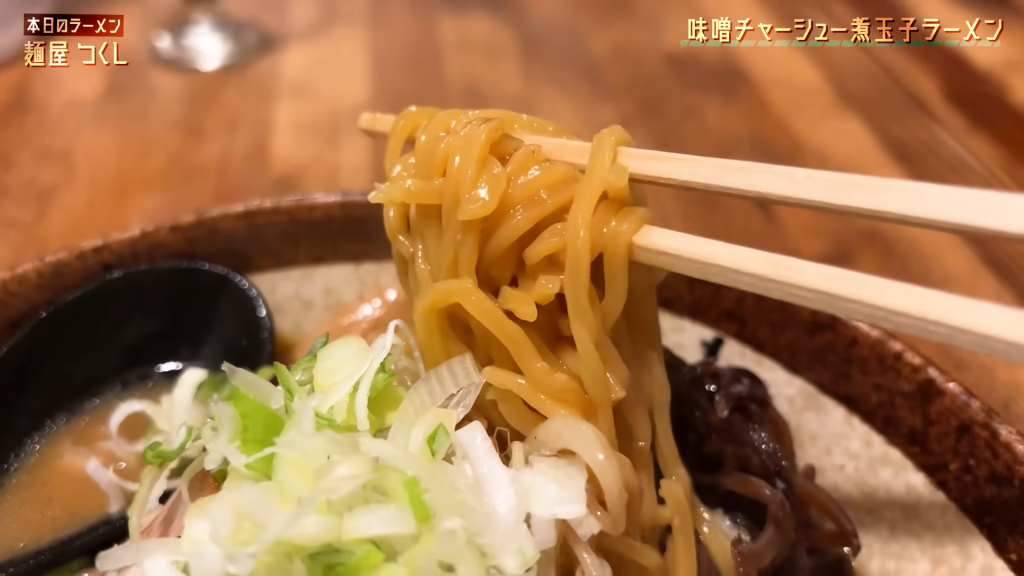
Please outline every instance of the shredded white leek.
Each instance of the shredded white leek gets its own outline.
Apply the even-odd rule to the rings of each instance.
[[[283,390],[257,375],[247,370],[236,367],[226,362],[221,365],[230,382],[255,400],[273,409],[281,408],[284,403],[284,395]]]
[[[371,354],[370,346],[359,336],[346,336],[329,343],[317,353],[317,360],[313,370],[313,386],[315,391],[323,393],[316,406],[320,411],[326,412],[339,403],[347,406],[348,395],[370,364]]]
[[[522,444],[513,443],[511,467],[505,465],[484,426],[475,421],[458,428],[479,394],[484,380],[472,355],[460,355],[426,373],[407,325],[394,321],[371,345],[354,336],[329,342],[304,361],[298,377],[280,364],[273,373],[287,383],[288,393],[251,371],[223,364],[230,386],[201,406],[193,398],[206,372],[187,372],[159,405],[126,407],[119,419],[145,408],[155,419],[162,466],[145,469],[129,513],[130,542],[102,553],[96,561],[111,571],[133,566],[144,576],[308,576],[316,565],[318,573],[405,576],[453,571],[460,576],[533,575],[541,552],[557,544],[556,521],[566,520],[584,540],[601,527],[587,511],[586,466],[577,457],[527,455]],[[167,483],[170,470],[184,467],[183,484],[205,467],[220,484],[220,491],[194,500],[183,487],[186,507],[181,537],[140,540],[143,524]],[[410,372],[408,346],[419,378],[407,391],[396,375],[398,368]],[[369,434],[394,419],[386,438]],[[108,474],[102,479],[120,490]]]
[[[121,569],[129,566],[142,564],[146,559],[158,556],[176,559],[184,559],[181,555],[182,542],[176,538],[158,538],[119,545],[98,554],[96,560],[96,568],[102,571],[111,571]]]
[[[121,444],[128,450],[135,452],[139,452],[145,447],[146,443],[145,439],[140,439],[133,442],[129,442],[123,439],[119,433],[122,424],[129,416],[139,413],[154,414],[159,408],[159,404],[150,400],[138,399],[128,399],[118,404],[112,412],[108,420],[108,428],[117,441]]]
[[[100,462],[96,457],[92,456],[85,463],[85,471],[93,480],[105,493],[108,499],[108,513],[117,513],[124,509],[126,502],[122,487],[113,476],[112,472]]]
[[[436,407],[452,409],[455,413],[456,424],[462,420],[472,407],[482,388],[484,381],[481,371],[471,354],[467,353],[451,359],[427,372],[424,377],[410,388],[395,417],[395,423],[389,432],[388,440],[407,447],[411,444],[412,429],[420,415]]]
[[[361,431],[366,431],[370,429],[368,404],[371,384],[381,364],[382,364],[396,342],[395,329],[399,322],[397,320],[390,323],[387,331],[376,339],[370,348],[371,352],[369,365],[358,382],[355,400],[355,412],[357,428]]]

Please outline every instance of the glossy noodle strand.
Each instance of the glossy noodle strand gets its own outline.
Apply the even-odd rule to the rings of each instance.
[[[634,204],[626,168],[616,162],[616,150],[632,141],[622,128],[614,126],[596,134],[585,170],[547,160],[539,147],[522,143],[521,135],[573,138],[568,131],[540,119],[499,110],[445,110],[411,107],[396,119],[384,154],[387,182],[377,186],[370,200],[384,205],[385,225],[401,282],[415,302],[415,327],[428,368],[469,350],[483,366],[488,388],[472,416],[493,429],[507,426],[514,440],[522,440],[527,453],[574,453],[586,462],[591,476],[589,507],[604,531],[586,541],[562,522],[559,547],[542,558],[539,574],[600,574],[606,562],[616,573],[689,576],[697,574],[696,534],[705,542],[721,575],[734,573],[728,537],[707,517],[676,449],[669,412],[670,394],[661,347],[654,288],[659,274],[629,261],[630,238],[651,219],[646,209]],[[664,559],[659,551],[666,527],[671,531]],[[655,459],[664,477],[656,486]]]

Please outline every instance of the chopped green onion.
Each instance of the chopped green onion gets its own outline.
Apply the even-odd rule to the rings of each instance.
[[[375,396],[371,397],[368,406],[371,421],[376,419],[379,423],[379,427],[389,427],[394,423],[394,419],[402,402],[406,395],[406,389],[395,386],[388,386]]]
[[[143,527],[143,517],[155,490],[160,483],[160,479],[166,470],[164,466],[147,466],[139,477],[139,486],[134,495],[127,511],[127,518],[129,541],[136,541],[140,539]]]
[[[300,392],[300,388],[293,374],[289,371],[287,367],[279,362],[274,362],[274,369],[278,382],[285,394],[286,401],[289,402],[295,398]]]
[[[328,343],[329,339],[329,332],[326,332],[316,339],[315,339],[308,351],[306,356],[314,356]]]
[[[291,369],[291,372],[298,385],[303,387],[312,384],[313,380],[313,371],[316,361],[316,356],[307,356],[294,363]]]
[[[377,434],[376,433],[379,429],[383,427],[383,422],[379,419],[373,414],[369,413],[367,418],[369,426],[368,431],[371,435]]]
[[[270,381],[276,374],[274,366],[269,365],[265,365],[256,370],[256,374],[260,377],[266,380]]]
[[[421,484],[418,478],[414,477],[409,477],[402,483],[408,495],[410,507],[416,520],[420,524],[425,524],[430,522],[432,518],[432,513],[424,497]]]
[[[402,565],[394,563],[391,563],[379,566],[374,576],[410,576],[410,572],[409,569]]]
[[[354,401],[354,397],[350,397],[344,417],[339,420],[335,417],[340,413],[340,410],[334,410],[334,416],[325,414],[318,411],[315,414],[317,423],[321,429],[328,429],[342,433],[352,433],[358,431],[355,412]],[[384,422],[382,418],[378,418],[375,414],[371,413],[370,418],[371,425],[370,430],[371,434],[375,433],[378,429],[384,426]],[[397,407],[392,409],[391,404],[394,403],[394,399],[385,397],[380,400],[388,402],[382,410],[397,410]]]
[[[342,424],[331,417],[318,412],[316,412],[315,415],[317,425],[319,429],[326,429],[338,432],[352,432],[355,428],[352,426],[343,426]]]
[[[325,576],[372,576],[378,567],[384,564],[386,560],[386,554],[371,542],[354,549],[328,549],[311,554],[306,561],[309,574],[321,574]]]
[[[313,367],[315,366],[318,352],[329,342],[329,334],[325,333],[314,341],[306,355],[292,365],[291,372],[293,378],[297,385],[303,387],[312,384],[313,378]]]
[[[146,450],[147,466],[129,510],[129,542],[97,556],[96,566],[105,571],[115,571],[152,558],[161,570],[195,574],[206,559],[231,558],[254,574],[321,576],[404,576],[450,572],[473,576],[491,573],[523,574],[535,564],[541,549],[524,516],[555,500],[535,498],[520,506],[515,473],[547,490],[552,475],[538,458],[511,471],[505,468],[480,423],[456,431],[460,411],[473,403],[482,381],[474,359],[468,353],[410,389],[403,365],[405,342],[393,335],[394,322],[387,333],[370,344],[355,335],[329,342],[323,335],[304,358],[290,368],[279,362],[253,373],[224,363],[225,374],[194,373],[159,405],[174,408]],[[184,483],[205,465],[221,490],[193,502],[180,538],[141,541],[144,514],[167,478],[181,477]],[[564,500],[577,507],[557,518],[574,519],[585,512],[585,467],[582,461],[571,485],[557,493],[560,508]],[[406,433],[382,438],[378,430],[403,426]],[[209,526],[223,527],[225,537],[210,543]],[[272,506],[266,513],[253,514],[252,506],[262,501]],[[442,460],[452,448],[456,451],[456,466]],[[208,576],[228,576],[224,565]],[[192,406],[201,396],[206,406]]]
[[[309,563],[318,565],[322,567],[328,567],[348,562],[354,557],[353,551],[344,549],[330,548],[311,553],[308,558]]]
[[[252,398],[237,388],[233,388],[229,393],[226,400],[231,403],[238,414],[241,425],[239,441],[239,449],[245,456],[250,456],[272,446],[284,427],[284,418],[274,410]],[[273,453],[265,456],[247,464],[246,468],[269,478],[273,469]]]
[[[284,406],[284,391],[264,378],[251,371],[231,365],[225,361],[222,366],[228,378],[234,386],[253,399],[275,410]]]
[[[443,424],[438,424],[426,438],[427,447],[432,457],[436,458],[440,455],[442,456],[446,453],[451,441],[451,437],[447,427]]]
[[[401,470],[393,466],[378,464],[377,471],[377,480],[389,500],[395,502],[405,502],[408,500],[407,493],[404,483],[409,476]]]
[[[369,397],[371,400],[387,386],[395,381],[396,374],[395,369],[395,362],[393,356],[389,355],[377,370],[371,383],[369,393]]]
[[[314,389],[318,392],[328,392],[318,402],[318,408],[322,410],[330,409],[353,391],[355,386],[370,366],[372,347],[357,335],[347,335],[330,342],[317,353],[315,365],[312,372]]]
[[[195,431],[194,427],[190,426],[186,426],[185,436],[177,446],[170,448],[165,447],[165,443],[160,441],[155,441],[146,446],[143,452],[143,460],[148,464],[154,466],[164,466],[179,458],[189,446]]]
[[[340,421],[341,425],[349,427],[354,431],[358,429],[356,427],[355,404],[355,400],[354,396],[349,396],[347,406],[343,417]]]
[[[462,420],[473,405],[484,383],[483,376],[472,354],[467,352],[451,359],[433,368],[408,389],[408,393],[388,434],[388,440],[415,451],[421,450],[424,437],[437,424],[432,424],[424,430],[414,430],[418,425],[425,424],[422,417],[435,408],[445,408],[453,411],[451,426],[448,431],[453,431],[456,423]]]
[[[224,372],[210,372],[206,378],[199,386],[194,397],[196,403],[207,405],[212,403],[215,398],[223,398],[232,386]]]

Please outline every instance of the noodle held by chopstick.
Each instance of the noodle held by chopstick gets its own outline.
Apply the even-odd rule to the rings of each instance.
[[[611,127],[596,135],[585,171],[547,160],[538,146],[526,146],[515,135],[532,134],[569,138],[570,132],[540,119],[499,110],[468,111],[410,107],[394,123],[385,152],[386,183],[377,186],[370,200],[384,204],[385,224],[401,282],[414,300],[416,335],[429,368],[468,350],[482,364],[490,389],[483,400],[489,420],[507,424],[531,452],[574,452],[586,462],[591,474],[591,511],[602,525],[603,535],[584,542],[570,526],[561,526],[562,544],[574,553],[547,555],[541,564],[559,574],[597,573],[605,561],[618,573],[696,575],[695,533],[701,536],[722,575],[733,573],[728,538],[705,515],[678,453],[669,416],[669,386],[662,355],[654,290],[657,273],[629,262],[629,240],[650,218],[646,209],[633,205],[626,169],[615,161],[617,148],[632,142],[622,127]],[[668,561],[656,559],[665,527],[671,530]],[[665,477],[659,489],[655,484],[655,458]]]

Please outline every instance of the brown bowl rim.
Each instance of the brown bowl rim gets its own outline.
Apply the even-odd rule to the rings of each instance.
[[[1024,502],[1020,488],[1024,475],[1024,435],[925,358],[883,330],[772,299],[671,273],[658,288],[661,307],[705,324],[758,350],[840,402],[899,449],[965,514],[1015,573],[1024,573],[1024,525],[1017,518]],[[352,191],[258,200],[205,210],[164,224],[148,226],[63,249],[0,274],[0,344],[6,342],[58,297],[114,269],[165,260],[188,259],[212,261],[243,274],[282,267],[391,257],[378,207],[368,203],[364,192]]]

